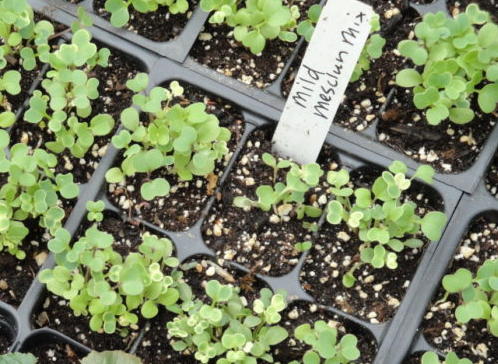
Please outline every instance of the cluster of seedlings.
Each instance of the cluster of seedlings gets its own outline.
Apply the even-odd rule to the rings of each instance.
[[[287,308],[286,293],[264,289],[250,302],[237,286],[210,279],[199,296],[188,283],[171,241],[146,232],[132,252],[122,253],[112,235],[102,230],[104,202],[87,202],[89,226],[76,239],[62,226],[80,189],[72,173],[58,173],[59,154],[67,153],[80,160],[93,150],[97,137],[110,137],[113,146],[121,152],[119,162],[104,175],[109,184],[126,188],[126,179],[145,175],[139,196],[146,202],[171,195],[171,180],[191,181],[198,177],[211,184],[218,163],[229,157],[232,132],[201,101],[187,105],[174,101],[184,96],[185,89],[175,80],[166,87],[150,87],[148,74],[138,73],[122,87],[132,95],[133,105],[122,110],[117,120],[111,113],[97,112],[91,104],[101,96],[95,69],[108,67],[111,52],[92,41],[90,17],[80,9],[79,20],[72,25],[70,41],[57,43],[59,35],[50,21],[38,20],[26,0],[0,0],[0,127],[6,129],[24,122],[33,124],[51,136],[35,149],[24,142],[14,143],[6,130],[0,130],[0,251],[22,260],[27,258],[23,246],[29,231],[25,221],[35,221],[49,235],[48,249],[55,257],[55,265],[37,276],[50,292],[68,301],[73,315],[86,317],[93,332],[126,336],[141,329],[143,324],[166,310],[172,315],[166,326],[170,348],[201,363],[242,364],[273,363],[275,348],[289,338],[303,347],[302,358],[289,364],[348,364],[362,357],[355,334],[341,332],[322,319],[287,330],[282,324],[282,314]],[[357,259],[340,279],[347,290],[356,286],[360,267],[397,270],[400,256],[409,249],[422,249],[427,241],[439,241],[448,220],[444,212],[420,210],[407,194],[415,179],[431,185],[435,170],[423,165],[411,175],[403,162],[394,162],[368,185],[356,186],[348,171],[314,163],[303,165],[262,152],[261,160],[271,182],[254,186],[253,193],[236,195],[227,202],[242,213],[260,211],[268,216],[267,224],[299,223],[311,239],[293,243],[298,255],[313,248],[313,238],[323,225],[344,226],[355,236]],[[428,124],[436,125],[448,120],[459,125],[469,123],[475,118],[474,102],[483,113],[494,113],[498,99],[498,27],[487,13],[474,4],[452,19],[441,13],[427,15],[415,28],[415,38],[398,43],[399,54],[415,65],[396,74],[396,84],[413,90],[413,105],[425,111]],[[200,0],[200,8],[211,13],[209,23],[228,27],[235,40],[257,55],[266,51],[271,41],[296,42],[299,36],[310,41],[322,8],[313,4],[303,17],[298,7],[279,0]],[[498,337],[498,263],[490,258],[475,273],[463,268],[442,279],[447,295],[459,295],[461,303],[454,312],[460,324],[482,319],[491,334]],[[191,8],[187,0],[105,0],[105,8],[116,28],[129,23],[131,10],[149,14],[165,7],[170,14],[185,13]],[[350,81],[357,81],[383,53],[386,41],[381,34],[380,17],[373,18],[371,35]],[[32,92],[24,114],[19,117],[15,97],[24,92],[21,72],[39,71],[46,67],[39,88]],[[81,363],[141,362],[137,358],[121,352],[92,353]],[[36,364],[36,358],[29,354],[14,353],[0,356],[0,360]],[[438,354],[425,353],[421,364],[441,364]],[[469,364],[452,352],[444,360],[444,364]],[[314,194],[317,188],[323,191],[321,204]]]

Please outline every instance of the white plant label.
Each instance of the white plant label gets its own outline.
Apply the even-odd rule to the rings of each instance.
[[[321,15],[307,50],[277,127],[273,139],[273,151],[281,156],[290,158],[299,163],[305,164],[312,163],[316,161],[341,102],[355,67],[367,40],[371,29],[370,21],[373,15],[373,8],[357,0],[329,0],[322,11]]]

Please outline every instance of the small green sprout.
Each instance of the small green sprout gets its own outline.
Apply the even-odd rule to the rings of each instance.
[[[306,242],[296,243],[294,246],[295,249],[299,252],[304,252],[310,250],[313,244],[311,241],[304,241]]]
[[[498,338],[498,259],[489,259],[479,268],[475,277],[469,270],[462,268],[458,269],[455,273],[446,275],[443,279],[442,283],[446,293],[443,299],[444,301],[449,294],[459,294],[462,303],[457,308],[455,312],[455,316],[458,322],[465,324],[472,320],[483,320],[487,321],[487,327],[491,334]]]
[[[46,285],[49,291],[68,300],[75,315],[91,316],[89,326],[93,331],[111,334],[117,331],[126,336],[128,328],[137,329],[139,318],[138,313],[147,320],[158,315],[159,307],[172,308],[180,297],[181,273],[175,270],[169,275],[164,270],[177,268],[179,262],[173,255],[173,246],[171,240],[146,233],[142,236],[142,242],[138,247],[138,252],[134,252],[124,257],[113,249],[114,239],[112,235],[99,230],[94,224],[73,244],[69,232],[62,228],[57,231],[54,238],[48,242],[49,250],[56,255],[56,267],[44,270],[39,274],[39,280]]]
[[[397,254],[402,252],[405,248],[419,248],[423,246],[423,241],[417,237],[421,233],[429,239],[434,241],[440,238],[447,219],[444,213],[435,211],[426,213],[423,217],[417,215],[416,204],[410,201],[402,202],[402,193],[409,189],[414,179],[419,179],[427,183],[431,183],[435,171],[429,166],[420,166],[411,179],[406,178],[407,166],[397,160],[389,167],[389,171],[384,171],[381,177],[376,179],[371,189],[365,188],[352,189],[349,185],[349,174],[346,170],[332,171],[328,173],[328,182],[332,185],[331,192],[335,199],[328,204],[327,220],[330,224],[337,225],[344,222],[354,231],[358,233],[359,239],[363,242],[359,248],[361,261],[353,265],[351,269],[343,278],[343,284],[347,287],[352,287],[355,283],[354,271],[364,264],[369,264],[375,268],[379,269],[387,266],[390,270],[398,267]]]
[[[139,111],[132,107],[125,109],[121,114],[121,122],[124,127],[119,134],[112,138],[112,143],[116,148],[124,150],[124,159],[119,167],[112,168],[106,173],[106,178],[109,183],[120,183],[124,181],[126,176],[132,176],[138,173],[146,173],[149,177],[153,171],[163,168],[167,168],[169,172],[175,174],[182,180],[191,180],[194,175],[206,177],[215,170],[215,164],[228,153],[227,143],[231,137],[230,130],[219,126],[219,121],[215,115],[206,112],[206,105],[202,103],[195,103],[185,107],[178,104],[170,105],[173,98],[183,95],[183,88],[175,81],[171,82],[169,90],[161,87],[154,87],[148,95],[138,94],[147,88],[149,80],[147,74],[141,73],[127,83],[128,88],[137,93],[132,100],[141,112],[148,114],[147,125],[140,120]],[[156,197],[169,195],[170,183],[164,178],[156,178],[148,181],[141,186],[141,195],[146,200],[151,200]]]
[[[433,352],[427,352],[422,356],[421,363],[422,364],[472,364],[472,363],[469,359],[463,358],[461,359],[453,352],[448,353],[444,361],[442,363],[440,360],[437,354]]]
[[[354,82],[358,80],[362,76],[364,72],[369,70],[371,66],[371,61],[378,59],[382,56],[383,50],[386,43],[386,39],[382,37],[379,33],[381,29],[380,21],[379,17],[376,13],[371,20],[371,32],[366,44],[361,54],[358,62],[353,72],[350,82]]]
[[[300,16],[299,9],[296,5],[288,6],[283,4],[281,0],[248,0],[244,1],[230,0],[201,0],[200,5],[203,10],[209,12],[214,12],[209,19],[209,23],[220,24],[226,24],[234,29],[234,38],[248,48],[254,54],[259,54],[264,50],[267,44],[267,40],[279,39],[286,42],[295,42],[298,38],[294,31],[297,26],[297,20]]]
[[[297,32],[300,36],[304,37],[307,42],[310,41],[314,32],[316,24],[318,23],[322,10],[322,5],[315,4],[308,9],[307,14],[307,18],[299,23],[297,28]]]
[[[263,162],[274,170],[273,176],[274,186],[262,185],[257,188],[256,193],[258,200],[254,201],[244,196],[239,196],[234,199],[234,206],[241,208],[248,209],[255,207],[265,211],[273,210],[274,213],[279,216],[288,216],[291,211],[295,212],[298,219],[303,219],[305,216],[315,218],[321,216],[322,210],[318,207],[305,204],[305,196],[312,188],[317,186],[324,173],[318,164],[315,163],[299,166],[295,163],[284,159],[278,160],[269,153],[264,153],[262,157]],[[288,170],[286,177],[286,183],[281,182],[277,182],[277,176],[280,170]]]
[[[100,222],[102,221],[104,216],[102,212],[103,212],[105,208],[105,203],[100,200],[95,202],[93,201],[88,201],[86,205],[87,210],[88,212],[87,217],[88,221],[93,222]]]
[[[252,307],[248,307],[246,299],[239,296],[239,289],[230,285],[222,285],[218,281],[212,280],[206,283],[205,291],[211,302],[206,304],[199,300],[187,301],[182,304],[182,310],[173,321],[168,322],[167,327],[173,349],[181,352],[190,351],[200,363],[208,363],[212,359],[217,359],[215,363],[222,364],[236,363],[243,364],[256,364],[262,362],[273,362],[271,347],[280,343],[288,337],[287,330],[277,325],[281,319],[281,313],[286,307],[286,296],[281,293],[274,294],[268,289],[261,290],[259,298],[254,301]]]
[[[427,14],[415,29],[416,40],[405,40],[399,43],[398,48],[402,56],[409,58],[417,67],[401,70],[396,77],[396,81],[399,86],[413,89],[413,102],[418,109],[425,110],[428,124],[437,125],[447,119],[457,124],[466,124],[475,119],[475,112],[472,108],[473,101],[476,96],[481,112],[491,113],[497,108],[498,98],[498,26],[491,21],[489,13],[480,10],[478,4],[470,4],[465,11],[454,18],[448,18],[443,12]]]
[[[106,47],[97,51],[97,46],[93,43],[91,34],[85,29],[80,29],[73,33],[71,44],[62,44],[59,49],[49,55],[49,63],[52,69],[47,72],[46,77],[41,83],[45,93],[39,90],[35,91],[29,102],[29,108],[24,115],[24,119],[43,128],[47,127],[55,135],[55,140],[46,142],[46,148],[55,153],[61,153],[67,148],[75,158],[83,158],[93,144],[95,137],[108,135],[113,129],[115,124],[111,115],[105,114],[97,114],[88,122],[79,120],[87,118],[91,115],[92,111],[91,101],[99,97],[98,87],[99,81],[95,78],[89,76],[97,65],[106,67],[110,53]]]
[[[301,325],[294,330],[294,337],[312,348],[306,351],[302,359],[302,364],[313,364],[328,363],[347,364],[351,363],[360,357],[360,352],[357,347],[358,340],[353,334],[346,334],[339,341],[337,329],[330,326],[324,321],[317,321],[312,328],[310,324],[305,324]],[[297,360],[288,364],[300,364]]]
[[[7,181],[0,189],[0,251],[5,250],[19,259],[24,259],[26,255],[22,248],[22,242],[29,232],[22,222],[28,219],[38,219],[40,226],[47,229],[53,235],[60,227],[66,212],[60,207],[59,196],[68,199],[76,198],[79,193],[79,187],[74,183],[72,174],[54,174],[53,169],[57,162],[56,157],[40,148],[31,153],[27,146],[21,143],[15,145],[10,148],[10,154],[6,155],[5,148],[9,145],[10,139],[6,131],[0,129],[0,172],[8,175]]]
[[[131,6],[135,10],[141,13],[148,13],[157,11],[159,7],[167,7],[170,14],[186,13],[189,8],[189,4],[187,0],[105,0],[105,10],[111,13],[110,21],[113,26],[118,27],[122,27],[128,24],[130,18],[129,7]]]

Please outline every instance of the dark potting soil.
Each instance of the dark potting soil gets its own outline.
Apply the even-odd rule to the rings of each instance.
[[[488,173],[486,177],[486,187],[491,194],[497,198],[498,198],[498,154],[495,154],[494,158],[489,168]]]
[[[99,98],[92,101],[92,113],[87,119],[88,123],[94,115],[101,113],[107,113],[113,116],[116,123],[115,130],[119,123],[119,116],[122,110],[131,105],[132,92],[125,87],[126,81],[134,77],[143,67],[138,61],[119,51],[112,49],[112,53],[109,59],[109,66],[105,68],[97,66],[90,76],[99,79]],[[100,160],[107,150],[112,134],[111,132],[108,136],[96,137],[92,147],[83,158],[76,158],[67,150],[58,154],[59,162],[55,172],[62,173],[72,173],[76,183],[85,183],[89,181]],[[12,144],[23,142],[34,148],[43,147],[44,143],[54,140],[53,133],[46,128],[42,129],[37,125],[22,121],[15,125],[12,131]],[[104,46],[97,43],[99,48]]]
[[[273,185],[273,169],[262,162],[262,155],[266,152],[271,153],[271,137],[273,133],[273,128],[263,128],[257,130],[250,135],[233,169],[221,191],[217,196],[217,200],[209,212],[208,217],[202,227],[203,235],[207,245],[215,251],[220,258],[237,262],[254,272],[277,276],[290,272],[297,263],[301,253],[294,248],[295,244],[311,240],[311,233],[302,226],[302,222],[292,215],[286,216],[282,220],[275,214],[254,208],[248,211],[233,206],[233,201],[236,196],[245,196],[253,200],[257,200],[255,192],[260,185]],[[320,184],[306,196],[306,203],[323,208],[327,202],[326,193],[326,187]],[[330,146],[325,145],[319,158],[318,162],[325,171],[338,168],[337,159]],[[278,182],[285,181],[286,170],[281,170],[276,178]]]
[[[225,168],[230,160],[244,132],[244,122],[240,110],[234,105],[220,98],[188,85],[183,85],[185,89],[184,97],[175,101],[185,106],[197,102],[204,102],[207,106],[207,111],[217,116],[221,126],[228,128],[233,135],[228,145],[230,152],[220,161],[216,165],[215,171],[206,178],[197,175],[190,181],[182,181],[166,167],[152,173],[152,178],[162,177],[168,180],[171,186],[170,195],[149,201],[142,200],[139,187],[148,180],[147,174],[137,174],[126,179],[125,186],[109,184],[107,196],[113,203],[134,216],[141,218],[162,228],[172,231],[182,231],[192,226],[200,217],[207,201],[214,193]],[[116,165],[120,165],[122,156],[116,159]]]
[[[199,362],[191,355],[178,352],[173,349],[169,343],[168,332],[166,328],[166,324],[174,319],[175,315],[172,313],[161,309],[157,317],[147,323],[145,329],[145,334],[137,349],[136,355],[143,360],[144,364],[168,363],[189,364],[195,364]]]
[[[210,257],[204,256],[196,256],[181,264],[184,271],[184,279],[189,284],[193,291],[194,296],[208,303],[209,299],[205,293],[205,284],[210,280],[217,280],[223,284],[233,285],[240,288],[240,295],[245,297],[250,305],[259,297],[260,290],[264,288],[268,288],[266,284],[260,280],[251,272],[244,272],[240,270],[232,268],[221,259],[216,260]]]
[[[414,353],[416,354],[409,355],[403,362],[403,364],[421,364],[421,359],[423,355],[423,353]]]
[[[189,4],[189,10],[184,14],[170,14],[167,6],[160,6],[156,11],[148,13],[141,13],[134,9],[132,5],[129,6],[130,18],[129,24],[124,26],[126,29],[142,36],[156,42],[165,42],[173,39],[179,35],[191,17],[193,11],[198,4],[198,0],[187,0]],[[109,21],[111,16],[105,9],[105,4],[106,0],[94,0],[93,5],[94,12]]]
[[[454,315],[456,307],[460,304],[458,295],[452,294],[445,300],[441,301],[444,295],[444,290],[441,286],[424,318],[422,325],[423,333],[428,342],[443,351],[455,351],[459,357],[469,358],[473,363],[493,364],[498,362],[498,337],[494,337],[488,330],[484,320],[472,320],[466,324],[458,323]],[[460,268],[468,269],[475,274],[480,266],[488,259],[498,259],[498,230],[496,217],[480,216],[472,223],[469,231],[462,241],[446,274],[452,274]]]
[[[42,364],[46,363],[63,364],[79,364],[81,359],[86,355],[82,353],[75,348],[68,344],[65,344],[53,342],[34,347],[28,351],[33,354],[38,360],[38,363]]]
[[[241,271],[228,267],[221,262],[216,262],[209,257],[203,256],[196,256],[183,263],[181,268],[185,269],[184,276],[185,281],[189,284],[193,291],[194,296],[208,302],[209,300],[205,293],[204,286],[207,281],[214,279],[223,284],[231,284],[241,288],[241,295],[245,297],[250,305],[258,296],[260,291],[265,285],[261,281],[256,279],[252,276]],[[169,339],[167,333],[166,326],[167,322],[172,321],[175,315],[165,310],[161,310],[159,316],[148,322],[145,329],[145,335],[138,347],[137,355],[144,360],[145,364],[151,364],[171,362],[172,363],[193,364],[197,362],[193,356],[186,353],[181,353],[174,351],[169,344]]]
[[[423,111],[419,110],[413,105],[412,94],[410,89],[397,88],[396,95],[379,121],[378,136],[380,141],[418,161],[432,165],[437,170],[442,173],[458,173],[470,168],[478,156],[483,146],[496,124],[495,115],[481,113],[476,100],[473,100],[473,108],[477,112],[474,120],[467,124],[459,125],[446,120],[439,125],[433,126],[428,124]]]
[[[20,260],[6,252],[0,252],[0,301],[18,307],[41,266],[45,261],[48,256],[46,245],[48,238],[45,234],[44,229],[39,227],[37,221],[29,220],[24,223],[30,232],[24,240],[22,245],[23,249],[26,253],[26,259]]]
[[[300,275],[303,288],[321,304],[333,306],[343,311],[369,321],[375,324],[387,321],[393,317],[404,296],[418,265],[423,249],[406,249],[398,255],[398,268],[394,270],[388,268],[376,269],[370,265],[364,264],[356,270],[357,283],[351,288],[346,288],[342,283],[342,278],[360,258],[359,247],[362,243],[359,239],[356,232],[351,230],[346,224],[332,225],[325,223],[322,227],[317,238],[305,261]],[[411,188],[405,195],[405,199],[417,203],[417,215],[422,216],[429,211],[443,209],[440,196],[428,186],[414,182]],[[371,186],[376,177],[381,174],[381,170],[371,168],[355,170],[351,175],[352,180],[357,187]]]
[[[381,15],[382,25],[381,35],[386,39],[383,55],[378,59],[371,61],[371,68],[363,73],[359,80],[350,83],[346,91],[344,100],[341,105],[335,118],[334,123],[349,129],[359,131],[364,130],[375,121],[382,106],[386,103],[389,92],[392,88],[397,70],[403,69],[404,59],[398,55],[396,51],[397,46],[400,41],[407,38],[419,18],[414,9],[405,9],[401,0],[395,3],[382,1],[375,4],[377,12]],[[293,64],[287,76],[282,83],[282,93],[287,97],[293,84],[306,49],[303,48]]]
[[[0,328],[0,355],[6,353],[12,343],[11,339],[6,333],[2,331],[2,328]]]
[[[289,337],[280,344],[276,346],[274,358],[277,364],[286,364],[294,360],[301,361],[304,354],[310,346],[304,345],[293,338],[294,329],[303,324],[309,324],[313,327],[314,323],[321,320],[325,321],[331,326],[336,328],[338,332],[338,342],[346,334],[352,334],[356,336],[358,340],[358,348],[361,354],[360,358],[354,364],[368,364],[372,363],[375,357],[377,349],[376,341],[372,334],[354,323],[345,320],[314,303],[297,302],[290,305],[282,314],[282,320],[280,323],[289,333]]]
[[[277,79],[292,53],[296,43],[284,42],[278,39],[267,41],[265,48],[260,56],[253,54],[233,37],[233,30],[230,26],[213,24],[206,22],[205,26],[193,47],[190,54],[196,61],[225,75],[237,79],[245,84],[259,88],[266,88]],[[303,18],[310,6],[319,3],[319,0],[284,0],[283,3],[297,5]]]
[[[138,331],[132,331],[124,338],[116,333],[111,335],[98,333],[90,330],[89,325],[90,316],[82,316],[76,317],[69,306],[69,302],[60,297],[53,295],[46,295],[41,302],[41,306],[34,313],[32,317],[35,327],[48,327],[55,329],[64,334],[95,350],[123,350],[131,347],[131,346],[138,335]],[[115,213],[106,212],[104,220],[99,224],[99,229],[113,235],[115,241],[113,247],[116,251],[125,256],[129,253],[135,251],[137,247],[142,241],[141,237],[146,230],[142,225],[126,222]],[[78,231],[77,236],[82,235],[91,224],[87,222],[82,224]]]

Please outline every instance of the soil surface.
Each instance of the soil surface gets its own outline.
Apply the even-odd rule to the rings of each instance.
[[[93,116],[102,113],[107,113],[113,116],[116,122],[115,129],[117,128],[121,111],[131,105],[132,92],[125,87],[126,81],[134,77],[142,68],[141,64],[136,60],[112,48],[112,53],[109,59],[109,66],[105,68],[97,66],[90,76],[100,80],[98,89],[100,97],[92,102],[92,114],[84,121],[90,121]],[[68,150],[58,154],[59,162],[55,172],[62,173],[73,173],[75,182],[84,183],[89,181],[100,160],[107,150],[112,134],[111,132],[108,136],[96,137],[92,147],[83,158],[74,158]],[[54,140],[53,134],[50,130],[41,128],[37,125],[22,121],[16,124],[12,131],[12,144],[23,142],[34,148],[39,148],[46,142]],[[101,47],[105,46],[95,42]]]
[[[169,343],[168,332],[166,328],[166,324],[174,319],[174,314],[165,310],[160,310],[158,316],[146,324],[144,337],[138,347],[136,354],[138,357],[142,359],[144,364],[168,363],[189,364],[195,364],[199,362],[191,355],[181,353],[174,350]]]
[[[311,234],[295,216],[285,216],[282,221],[272,211],[266,212],[256,208],[247,211],[233,206],[233,199],[237,196],[245,196],[253,200],[257,200],[255,192],[260,185],[273,185],[273,169],[262,162],[262,155],[266,152],[271,152],[271,137],[273,133],[273,128],[264,128],[257,130],[250,135],[247,142],[221,191],[202,228],[206,244],[216,251],[217,255],[221,258],[235,261],[255,272],[276,276],[288,273],[296,265],[301,254],[293,247],[297,243],[311,240]],[[327,202],[326,189],[323,185],[319,185],[306,196],[306,202],[323,208]],[[319,158],[318,162],[325,171],[337,168],[336,158],[330,147],[325,145]],[[277,177],[277,181],[285,181],[286,170],[281,170]]]
[[[173,39],[179,35],[191,17],[193,11],[198,4],[198,0],[187,0],[189,4],[189,10],[184,14],[170,14],[167,6],[160,6],[156,11],[148,13],[141,13],[134,9],[132,5],[129,6],[130,18],[129,24],[124,27],[130,31],[138,34],[153,41],[160,42],[165,42]],[[111,16],[105,9],[105,4],[106,0],[94,0],[93,4],[94,12],[109,21]]]
[[[3,328],[0,327],[0,355],[3,354],[5,354],[9,348],[12,342],[10,337],[8,336],[6,332],[3,331]]]
[[[411,355],[404,359],[403,364],[421,364],[421,360],[423,353],[417,353],[412,355]]]
[[[41,364],[49,363],[60,364],[79,364],[81,359],[86,356],[75,348],[68,344],[57,343],[53,342],[34,347],[29,352],[38,358],[38,362]]]
[[[498,154],[495,154],[494,158],[489,168],[488,173],[486,177],[486,187],[491,194],[495,196],[494,197],[498,198]]]
[[[404,61],[394,52],[399,41],[407,37],[413,27],[414,21],[418,16],[414,10],[406,9],[406,2],[402,0],[390,1],[364,1],[374,6],[375,11],[380,15],[381,25],[381,35],[387,40],[382,57],[376,60],[372,60],[370,70],[364,72],[360,79],[350,84],[347,89],[342,103],[335,118],[334,122],[346,128],[359,131],[363,130],[375,121],[379,110],[385,104],[387,95],[391,89],[397,67]],[[287,98],[303,59],[307,44],[305,43],[292,65],[282,83],[282,95]]]
[[[55,295],[45,295],[41,301],[41,306],[34,313],[32,319],[34,323],[35,327],[51,327],[91,348],[99,351],[111,349],[116,350],[122,350],[130,348],[137,336],[139,332],[132,331],[127,337],[123,338],[117,333],[113,335],[97,333],[90,330],[89,325],[89,317],[82,316],[78,317],[74,316],[72,309],[69,306],[69,302]],[[124,222],[120,217],[113,213],[106,213],[104,219],[100,224],[100,230],[112,234],[115,238],[114,249],[125,257],[130,252],[134,251],[141,242],[141,237],[145,230],[141,225]],[[87,222],[80,227],[78,235],[83,233],[91,224]]]
[[[260,88],[266,88],[277,79],[293,51],[296,43],[288,43],[277,39],[268,41],[261,55],[254,55],[245,47],[234,39],[233,30],[230,26],[213,24],[206,22],[205,27],[199,36],[191,51],[190,55],[198,62],[227,76],[232,77],[248,85]],[[283,0],[284,5],[291,3],[298,6],[303,18],[308,8],[313,5],[319,3],[319,0]]]
[[[260,280],[251,272],[245,272],[231,267],[227,262],[220,259],[217,260],[206,256],[197,256],[187,261],[182,264],[182,269],[184,269],[184,279],[192,288],[194,296],[208,303],[209,299],[205,292],[205,284],[210,280],[216,279],[223,284],[230,284],[240,288],[240,294],[246,298],[249,304],[259,297],[260,290],[264,288],[269,288],[265,283]]]
[[[376,340],[369,332],[357,325],[343,319],[337,316],[315,304],[301,302],[297,302],[289,306],[282,314],[282,320],[280,323],[289,333],[290,337],[276,347],[274,358],[277,364],[286,364],[294,360],[301,362],[304,353],[310,348],[297,341],[292,337],[295,328],[303,324],[310,324],[312,327],[316,321],[322,320],[326,322],[331,326],[337,328],[339,335],[338,342],[344,334],[352,334],[356,336],[358,340],[358,347],[362,356],[354,364],[368,364],[372,363],[375,357],[377,349]]]
[[[172,231],[182,231],[192,226],[201,217],[202,211],[209,198],[214,194],[219,180],[232,156],[244,132],[244,123],[240,109],[220,98],[195,88],[189,85],[183,85],[185,88],[184,97],[175,101],[185,106],[197,102],[204,102],[207,106],[207,111],[217,116],[221,126],[228,128],[233,135],[228,145],[230,152],[220,161],[216,165],[214,172],[206,178],[197,175],[190,181],[182,181],[166,167],[154,172],[151,178],[162,177],[168,180],[171,186],[171,190],[169,196],[156,198],[150,202],[142,199],[139,187],[148,180],[147,174],[140,174],[127,178],[124,184],[120,185],[110,184],[108,188],[108,197],[116,205],[126,211],[131,215],[136,216],[160,227]],[[116,160],[116,165],[121,164],[121,157]]]
[[[423,249],[414,249],[406,248],[403,252],[398,254],[398,267],[395,271],[388,268],[376,269],[366,263],[356,270],[355,275],[357,281],[354,287],[346,288],[342,283],[342,278],[351,268],[354,263],[360,261],[359,252],[359,247],[362,243],[359,239],[356,232],[352,231],[346,224],[332,225],[325,223],[322,227],[313,247],[310,251],[301,272],[301,281],[303,288],[321,304],[334,306],[343,311],[374,323],[381,323],[391,319],[404,296],[418,265]],[[417,215],[422,216],[429,211],[436,210],[442,210],[441,197],[429,187],[415,182],[412,187],[405,196],[406,200],[412,201],[418,205]],[[381,171],[370,169],[360,169],[351,174],[351,178],[357,187],[370,186]]]
[[[223,284],[232,284],[241,288],[241,295],[247,298],[249,303],[253,302],[258,295],[260,289],[264,287],[263,283],[252,276],[243,272],[224,266],[207,257],[203,256],[197,256],[182,264],[182,268],[185,269],[184,276],[185,280],[191,287],[195,297],[208,301],[204,288],[207,281],[214,279],[219,281]],[[173,363],[192,364],[197,363],[193,356],[186,353],[181,353],[174,351],[168,343],[169,343],[166,327],[167,322],[174,320],[174,315],[166,310],[162,310],[157,318],[147,323],[143,340],[141,342],[137,351],[137,355],[144,360],[145,364],[152,364],[169,362]]]
[[[445,291],[441,286],[433,302],[425,316],[422,326],[423,333],[428,342],[443,351],[455,351],[459,357],[469,358],[474,364],[493,364],[498,362],[498,338],[494,336],[488,331],[484,320],[473,320],[466,324],[457,323],[454,312],[459,303],[459,296],[452,293],[447,300],[442,300]],[[445,274],[452,274],[460,268],[469,269],[474,275],[485,260],[498,258],[498,229],[495,218],[478,217],[473,223],[457,251],[453,262]]]
[[[470,123],[463,125],[458,125],[447,120],[436,126],[429,125],[422,111],[416,109],[413,104],[411,90],[398,88],[396,96],[383,115],[378,128],[378,136],[380,141],[418,161],[432,165],[437,170],[442,173],[458,173],[470,168],[478,156],[483,146],[496,124],[494,114],[483,114],[476,111],[476,118]],[[474,110],[479,110],[476,100],[473,100]]]
[[[37,222],[31,220],[24,222],[30,232],[23,242],[23,249],[26,253],[26,259],[20,260],[6,252],[0,253],[0,301],[18,307],[41,266],[45,261],[48,255],[46,244],[49,238],[46,234],[43,228],[39,227]]]

